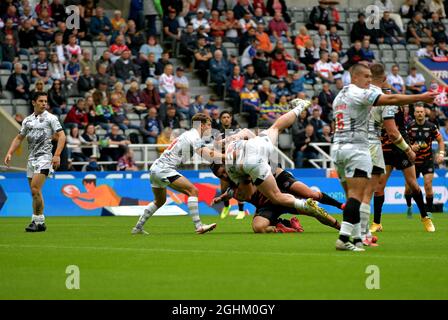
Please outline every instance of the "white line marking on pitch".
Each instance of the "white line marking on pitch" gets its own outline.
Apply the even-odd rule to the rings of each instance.
[[[104,247],[82,246],[56,246],[34,245],[20,245],[0,244],[0,247],[7,248],[28,248],[35,249],[33,248],[48,249],[59,249],[68,250],[72,249],[77,250],[92,250],[115,251],[147,252],[189,253],[208,254],[206,253],[217,254],[240,254],[249,255],[258,254],[265,255],[296,256],[330,256],[345,257],[344,253],[339,254],[331,253],[313,253],[297,252],[293,253],[289,252],[264,252],[242,251],[209,250],[196,250],[188,249],[184,250],[178,249],[154,248],[139,248],[117,247]],[[413,260],[417,259],[432,260],[448,260],[448,257],[432,256],[399,256],[393,255],[389,256],[381,255],[373,255],[368,258],[400,259],[409,259]],[[362,254],[350,255],[352,256],[361,257],[364,255]]]

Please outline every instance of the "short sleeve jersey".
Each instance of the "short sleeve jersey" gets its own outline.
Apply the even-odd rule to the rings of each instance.
[[[157,161],[158,165],[173,169],[177,169],[181,163],[187,160],[192,156],[193,152],[195,152],[199,149],[205,146],[204,142],[201,138],[198,131],[193,128],[188,131],[183,133],[170,144],[165,150]]]
[[[344,87],[336,97],[333,103],[333,107],[336,124],[334,139],[334,143],[345,144],[368,144],[368,129],[369,113],[372,106],[375,105],[379,97],[383,93],[375,91],[371,88],[363,89],[353,84]]]
[[[57,117],[45,111],[41,114],[36,116],[34,113],[24,119],[19,135],[27,138],[29,153],[30,151],[29,158],[31,160],[43,157],[52,158],[52,144],[51,142],[53,134],[62,130],[62,127]]]
[[[368,129],[368,138],[370,144],[381,144],[381,130],[383,126],[383,121],[387,119],[392,119],[395,117],[395,113],[396,107],[394,106],[381,106],[379,107],[371,108]],[[377,92],[382,93],[382,89],[378,87],[371,84],[371,89]]]

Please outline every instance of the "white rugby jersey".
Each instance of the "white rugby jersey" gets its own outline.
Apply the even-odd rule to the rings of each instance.
[[[34,113],[27,117],[23,120],[21,129],[19,133],[22,136],[27,138],[29,153],[29,159],[32,160],[45,156],[51,159],[52,157],[52,142],[51,144],[52,136],[57,132],[63,130],[61,125],[57,117],[45,110],[42,114],[36,116]]]
[[[153,165],[158,165],[167,168],[177,169],[180,164],[188,160],[192,157],[193,153],[199,149],[205,146],[204,142],[201,138],[199,132],[193,128],[185,132],[175,139],[173,141],[165,150],[159,158],[155,161]]]
[[[342,89],[336,97],[333,103],[333,107],[336,124],[335,134],[333,139],[334,143],[345,144],[368,144],[368,129],[369,113],[371,108],[382,93],[374,91],[371,88],[365,89],[360,88],[354,84],[350,84]]]
[[[381,142],[379,138],[381,135],[381,130],[383,126],[383,121],[387,119],[391,119],[395,117],[395,113],[397,108],[396,106],[378,106],[380,107],[375,107],[371,109],[368,127],[368,135],[369,143],[374,144],[380,144]],[[374,85],[371,85],[370,88],[378,93],[382,93],[382,89]]]

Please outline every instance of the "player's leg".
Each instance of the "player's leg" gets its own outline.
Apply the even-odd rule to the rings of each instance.
[[[343,211],[343,223],[342,221],[338,240],[336,244],[336,249],[341,250],[360,251],[364,251],[364,249],[358,248],[360,250],[354,250],[352,246],[362,246],[360,216],[360,208],[363,197],[364,188],[368,183],[369,179],[367,173],[356,168],[353,177],[346,177],[347,189],[347,200],[346,205]],[[353,244],[351,244],[349,240],[353,234]]]
[[[221,211],[220,215],[221,219],[223,219],[227,217],[229,215],[230,211],[230,202],[229,200],[225,200],[224,202],[224,206],[222,210]],[[221,189],[222,192],[225,191],[223,187],[224,182],[220,179]]]
[[[153,185],[152,190],[154,197],[154,201],[150,202],[146,207],[143,214],[140,217],[136,225],[132,230],[132,234],[147,234],[143,227],[147,220],[161,207],[165,204],[166,200],[166,188],[160,187],[154,187]]]
[[[244,202],[238,201],[238,213],[236,217],[237,220],[244,219],[247,214],[248,214],[248,210],[244,210]]]
[[[303,183],[299,181],[295,181],[291,186],[289,190],[292,195],[299,197],[306,198],[310,198],[321,203],[333,206],[337,208],[342,209],[343,204],[329,196],[325,193],[318,191],[313,190]]]
[[[423,176],[424,180],[424,186],[426,198],[426,203],[427,207],[428,215],[433,211],[433,198],[434,194],[433,191],[433,187],[432,183],[434,175],[433,173],[427,173]]]
[[[433,223],[430,217],[428,216],[425,204],[423,198],[423,194],[421,191],[416,179],[416,173],[413,165],[409,167],[404,169],[403,170],[403,174],[405,178],[406,182],[409,186],[411,188],[412,196],[419,209],[421,217],[421,220],[424,225],[425,230],[428,232],[434,232],[435,228]]]
[[[276,227],[271,225],[270,221],[266,218],[261,216],[255,216],[252,221],[252,228],[255,233],[273,233],[277,232]]]
[[[32,177],[28,179],[32,195],[33,214],[32,218],[32,222],[26,229],[26,231],[31,232],[37,232],[46,230],[45,221],[45,217],[43,213],[44,209],[44,202],[42,194],[42,188],[44,184],[46,179],[46,175],[41,173],[35,173]]]
[[[370,232],[378,232],[382,231],[381,218],[382,212],[382,208],[385,199],[384,194],[385,188],[388,180],[391,174],[393,169],[393,165],[386,165],[386,173],[383,175],[381,175],[376,188],[374,192],[374,218],[372,224],[370,228]]]
[[[405,182],[405,187],[404,196],[406,201],[407,209],[407,216],[408,218],[412,218],[412,197],[411,190],[410,186],[406,183]]]
[[[309,212],[316,211],[315,203],[301,199],[296,199],[293,195],[281,192],[278,187],[275,179],[271,173],[261,183],[255,179],[255,184],[257,188],[264,196],[270,200],[273,205],[283,206],[300,210],[300,212]]]
[[[198,190],[189,180],[182,176],[179,176],[175,181],[171,182],[170,187],[177,191],[185,194],[188,196],[187,203],[192,220],[195,226],[196,232],[200,234],[213,230],[216,226],[216,223],[208,225],[202,224],[199,214],[198,205]]]
[[[370,205],[373,195],[375,189],[379,182],[381,176],[375,168],[372,172],[372,176],[365,188],[362,202],[360,208],[361,234],[363,241],[366,244],[370,242],[367,239],[370,234],[369,228],[369,224],[371,209]]]

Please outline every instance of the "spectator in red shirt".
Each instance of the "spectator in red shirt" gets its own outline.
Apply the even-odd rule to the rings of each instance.
[[[228,95],[231,99],[232,97],[233,105],[233,114],[236,114],[240,112],[240,105],[241,101],[240,98],[240,94],[243,89],[245,85],[245,79],[243,75],[241,74],[241,70],[239,65],[235,65],[233,69],[233,73],[231,77],[230,76],[228,82],[227,86],[228,90]]]
[[[111,58],[112,62],[114,62],[120,58],[122,53],[125,51],[128,51],[129,49],[125,43],[125,39],[123,35],[120,35],[116,37],[115,42],[110,48],[109,50],[112,54]]]
[[[79,128],[83,128],[87,126],[88,122],[88,114],[85,109],[85,100],[83,99],[78,99],[76,103],[70,110],[67,114],[66,119],[65,117],[64,123],[67,128],[71,128],[75,126]]]
[[[213,10],[211,13],[211,19],[209,20],[209,24],[211,29],[210,34],[214,37],[223,37],[225,34],[226,29],[227,31],[227,24],[223,21],[221,21],[220,16],[220,14],[218,10]]]
[[[291,42],[291,35],[289,31],[287,23],[283,20],[281,12],[276,12],[273,19],[269,22],[268,27],[269,30],[271,34],[271,42]]]
[[[275,53],[274,57],[271,62],[270,67],[271,75],[279,79],[282,78],[286,78],[288,75],[287,63],[284,58],[281,50],[276,50]]]
[[[143,102],[147,108],[148,110],[153,107],[154,107],[158,110],[161,104],[160,97],[158,90],[154,85],[153,81],[151,79],[147,79],[146,82],[146,88],[141,91],[141,97]]]

